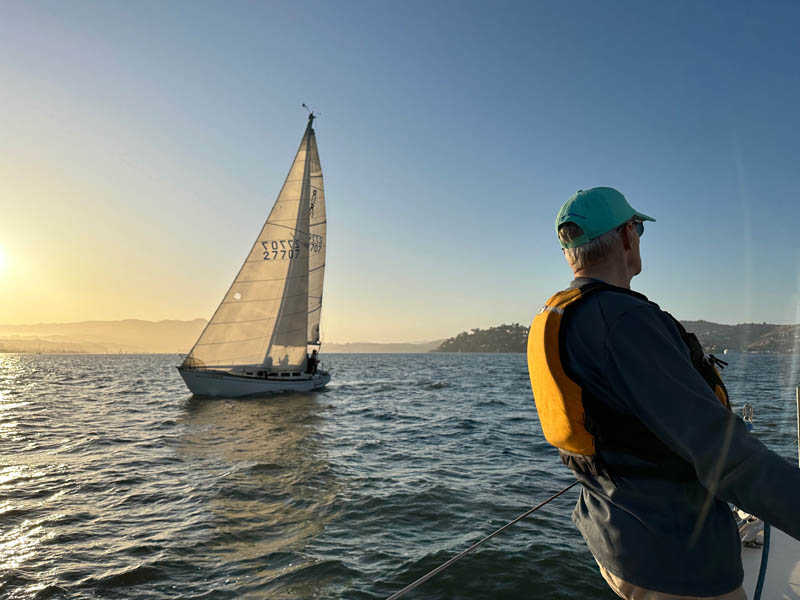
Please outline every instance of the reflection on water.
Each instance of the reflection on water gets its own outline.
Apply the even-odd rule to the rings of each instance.
[[[178,453],[188,465],[194,464],[206,477],[202,507],[209,513],[205,525],[206,534],[193,559],[210,567],[231,563],[237,565],[228,575],[239,591],[268,587],[282,598],[306,598],[324,583],[308,578],[306,582],[299,582],[292,575],[315,564],[302,553],[308,542],[318,535],[333,515],[337,486],[319,443],[317,428],[322,408],[314,395],[296,395],[259,399],[190,399],[185,406],[185,416],[180,422],[185,427],[178,446]]]
[[[24,379],[32,374],[31,366],[20,355],[0,354],[0,436],[3,446],[3,463],[0,467],[0,564],[4,569],[12,570],[34,557],[45,533],[42,525],[23,511],[18,510],[16,499],[20,496],[19,489],[45,475],[37,465],[38,457],[24,454],[27,444],[24,423],[25,419],[21,412],[28,403],[22,399],[31,382]]]

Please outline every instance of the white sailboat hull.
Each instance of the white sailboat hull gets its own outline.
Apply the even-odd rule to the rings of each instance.
[[[266,379],[234,375],[221,371],[180,368],[178,370],[191,392],[196,395],[222,397],[237,397],[263,394],[297,392],[307,392],[324,387],[330,381],[331,375],[326,372],[320,371],[312,375],[288,379]]]

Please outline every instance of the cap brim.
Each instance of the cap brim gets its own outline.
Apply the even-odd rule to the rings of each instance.
[[[656,219],[638,212],[635,212],[634,217],[636,217],[642,220],[643,221],[651,221],[655,223]]]

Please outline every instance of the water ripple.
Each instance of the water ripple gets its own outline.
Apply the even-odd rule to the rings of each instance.
[[[325,359],[334,368],[334,379],[325,392],[256,399],[195,399],[188,394],[174,369],[175,356],[0,355],[0,428],[5,450],[0,466],[0,597],[14,600],[36,598],[265,598],[284,599],[384,598],[572,481],[542,437],[531,399],[523,355],[337,355]],[[566,495],[421,587],[415,598],[612,598],[569,518],[575,496]],[[794,357],[732,354],[725,375],[735,403],[752,402],[756,408],[756,434],[789,458],[794,459],[794,391],[799,361]]]

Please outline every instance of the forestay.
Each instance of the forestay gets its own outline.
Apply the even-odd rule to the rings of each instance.
[[[267,369],[301,368],[306,360],[307,343],[318,344],[325,261],[326,229],[323,177],[313,127],[312,114],[289,173],[269,216],[250,252],[229,290],[183,364],[187,367],[232,367],[248,365],[262,365]]]

